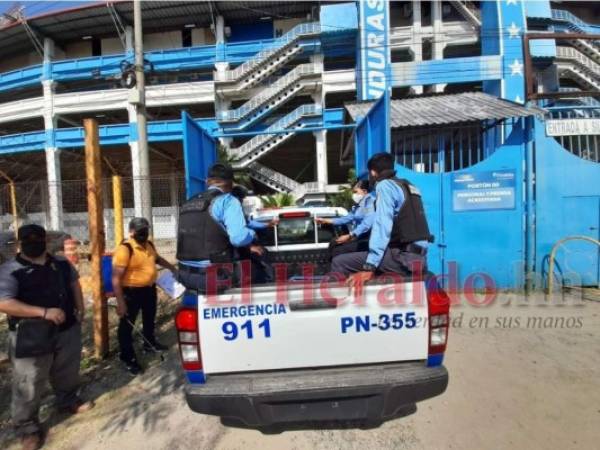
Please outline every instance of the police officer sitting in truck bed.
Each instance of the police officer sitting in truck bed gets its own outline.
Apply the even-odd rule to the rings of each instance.
[[[207,292],[207,270],[212,264],[232,263],[236,258],[235,248],[248,248],[250,252],[262,255],[264,251],[263,247],[253,243],[256,236],[254,231],[248,227],[240,201],[231,194],[233,183],[233,170],[229,165],[217,163],[209,168],[207,182],[208,187],[206,191],[196,195],[184,203],[180,209],[178,230],[177,257],[179,264],[179,280],[186,288],[203,293]],[[217,275],[221,288],[225,286],[224,280],[232,277],[228,270],[218,270]]]
[[[375,214],[371,231],[368,251],[361,251],[339,255],[333,258],[331,270],[346,275],[353,274],[348,283],[355,285],[371,279],[375,272],[390,272],[408,275],[417,270],[426,271],[427,240],[432,242],[419,190],[407,180],[399,179],[395,176],[393,155],[386,153],[377,153],[368,162],[369,177],[376,183],[375,188],[376,193]]]

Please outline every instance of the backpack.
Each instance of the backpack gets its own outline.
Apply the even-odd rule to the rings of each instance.
[[[129,254],[129,258],[130,260],[133,255],[133,248],[130,243],[129,243],[125,240],[123,240],[119,245],[125,246],[128,250]],[[156,249],[152,241],[148,240],[147,242],[154,251],[156,254]]]

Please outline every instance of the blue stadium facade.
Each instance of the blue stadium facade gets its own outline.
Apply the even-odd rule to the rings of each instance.
[[[490,277],[498,287],[523,287],[527,279],[547,280],[547,258],[554,242],[569,235],[599,238],[600,206],[599,132],[600,41],[584,36],[600,34],[592,3],[509,0],[496,1],[396,2],[369,0],[354,2],[148,2],[143,5],[144,35],[147,81],[148,134],[152,173],[176,184],[185,171],[183,109],[196,125],[220,142],[235,167],[248,171],[258,192],[290,192],[299,198],[336,191],[354,165],[361,171],[369,154],[383,150],[395,152],[398,172],[416,183],[423,192],[436,241],[430,249],[431,268],[463,285],[484,286]],[[3,13],[0,30],[0,168],[14,181],[44,180],[45,224],[54,229],[68,228],[72,211],[65,185],[82,177],[83,117],[96,117],[100,123],[100,139],[107,164],[133,179],[132,214],[141,211],[142,190],[149,185],[140,182],[135,99],[121,81],[133,61],[132,4],[127,2],[79,4],[69,9],[28,16],[26,2]],[[558,259],[561,279],[578,278],[572,283],[598,284],[598,248],[575,243]],[[563,33],[565,38],[535,39],[524,49],[525,35],[533,33]],[[460,105],[465,105],[465,113],[486,110],[486,116],[461,116]],[[155,207],[155,222],[161,212]]]

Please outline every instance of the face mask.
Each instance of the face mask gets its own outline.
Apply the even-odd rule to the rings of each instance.
[[[27,242],[21,242],[21,250],[24,255],[31,258],[36,258],[44,254],[46,250],[46,241],[29,241]]]
[[[139,230],[134,233],[134,238],[137,242],[141,244],[145,243],[148,239],[149,235],[149,230],[147,229],[141,229],[143,230]]]
[[[360,202],[364,197],[364,195],[362,194],[357,193],[353,193],[352,196],[352,200],[353,198],[354,203],[359,204]]]

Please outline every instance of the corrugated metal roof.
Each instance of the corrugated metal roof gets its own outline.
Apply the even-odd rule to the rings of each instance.
[[[180,29],[191,22],[197,27],[209,27],[213,20],[213,16],[223,15],[226,25],[255,22],[266,16],[275,19],[294,17],[306,17],[317,3],[308,1],[227,1],[223,2],[207,1],[144,1],[142,5],[143,27],[145,33],[159,32]],[[80,7],[61,10],[27,18],[27,22],[41,38],[45,36],[51,38],[59,45],[80,40],[84,36],[90,35],[96,37],[116,37],[117,33],[106,2],[97,1]],[[0,57],[4,58],[17,54],[35,50],[23,26],[18,21],[0,26]],[[133,3],[129,1],[111,1],[125,26],[133,24]]]
[[[430,125],[443,125],[455,123],[480,121],[490,119],[502,119],[514,117],[526,117],[534,115],[543,114],[543,109],[527,107],[480,92],[468,92],[456,94],[425,96],[402,99],[395,99],[391,101],[391,128],[410,127],[416,127]],[[345,107],[354,121],[365,116],[375,101],[360,102],[346,103]]]

